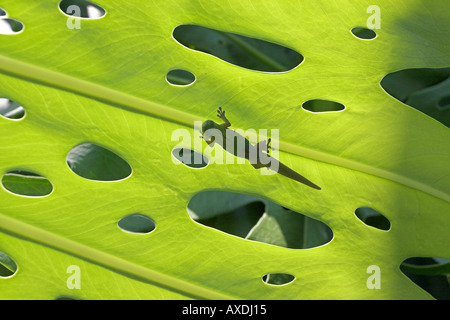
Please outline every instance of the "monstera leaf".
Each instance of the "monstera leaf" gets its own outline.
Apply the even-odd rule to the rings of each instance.
[[[380,26],[375,36],[356,37],[354,28],[364,28],[374,11],[367,13],[373,1],[304,1],[208,1],[204,0],[130,1],[102,0],[95,4],[75,0],[72,8],[82,7],[80,19],[67,16],[71,1],[20,1],[2,0],[0,46],[0,97],[23,108],[10,107],[0,119],[0,168],[3,183],[0,192],[0,297],[4,299],[51,299],[69,297],[84,299],[228,299],[426,299],[432,297],[409,280],[398,266],[408,257],[450,257],[448,246],[450,221],[449,132],[446,126],[389,96],[379,84],[388,73],[410,68],[447,68],[450,64],[448,37],[450,8],[445,0],[378,0]],[[326,245],[302,250],[280,247],[229,235],[192,221],[186,207],[193,195],[206,190],[227,191],[258,196],[329,225],[335,237]],[[187,130],[193,139],[185,146],[201,153],[203,148],[193,122],[214,119],[219,105],[225,110],[233,128],[279,130],[279,138],[272,142],[280,160],[321,187],[318,191],[278,175],[263,175],[249,164],[218,164],[207,160],[202,168],[192,168],[176,162],[172,151],[180,145],[171,135],[179,129]],[[267,42],[294,50],[305,59],[290,71],[260,71],[230,63],[226,58],[189,47],[174,38],[174,30],[180,25],[194,25]],[[77,155],[96,150],[109,150],[102,154],[120,174],[110,179],[87,168]],[[372,208],[390,221],[389,231],[365,225],[354,212],[360,208]],[[191,85],[173,85],[166,77],[169,70],[185,70],[196,77]],[[43,194],[20,195],[27,180],[52,186]],[[290,274],[295,280],[280,286],[263,282],[263,276],[275,273]],[[329,101],[345,108],[316,107],[307,101]],[[127,230],[131,224],[145,220],[148,228]],[[369,286],[376,270],[380,286]]]

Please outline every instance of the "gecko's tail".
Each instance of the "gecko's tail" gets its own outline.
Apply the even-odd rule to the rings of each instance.
[[[278,161],[278,173],[286,177],[294,180],[304,184],[317,190],[321,190],[321,188],[312,182],[290,168]],[[271,160],[274,161],[274,160],[275,159]]]

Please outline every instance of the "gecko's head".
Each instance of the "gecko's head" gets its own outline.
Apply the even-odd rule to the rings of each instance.
[[[206,120],[208,121],[203,122],[202,127],[202,133],[205,133],[206,131],[215,127],[215,125],[214,121],[210,120]]]

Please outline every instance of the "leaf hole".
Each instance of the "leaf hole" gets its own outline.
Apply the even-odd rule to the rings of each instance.
[[[24,118],[25,116],[25,109],[17,103],[13,101],[6,98],[0,98],[0,116],[2,116],[5,118],[12,120],[20,120]]]
[[[3,252],[0,252],[0,278],[9,278],[16,274],[18,267],[16,263],[10,256]]]
[[[103,18],[106,14],[106,10],[100,6],[94,3],[88,1],[82,0],[61,0],[58,6],[61,12],[65,15],[71,17],[75,17],[85,19],[98,19]]]
[[[20,170],[16,170],[14,171],[10,171],[4,174],[1,182],[4,188],[10,192],[17,195],[31,197],[41,197],[48,196],[53,190],[53,186],[50,181],[46,178],[40,175],[33,172]]]
[[[286,285],[293,282],[295,280],[295,276],[292,275],[287,273],[270,273],[268,274],[267,274],[262,277],[262,281],[267,284],[275,286],[279,286]]]
[[[81,300],[83,299],[74,296],[66,295],[60,295],[56,297],[55,300]]]
[[[22,32],[24,28],[24,25],[19,21],[14,19],[2,17],[0,19],[0,34],[7,35],[11,35],[18,34]]]
[[[83,178],[96,181],[105,181],[105,182],[122,180],[129,177],[132,172],[131,166],[122,158],[113,152],[96,144],[88,143],[83,143],[73,148],[67,155],[67,163],[69,167],[74,173]]]
[[[371,227],[377,228],[377,229],[386,231],[390,230],[391,226],[390,222],[387,218],[377,211],[371,208],[367,207],[362,207],[355,210],[355,215],[365,224]]]
[[[307,111],[313,112],[314,113],[335,112],[337,112],[345,110],[345,106],[343,104],[336,102],[327,100],[315,99],[314,100],[310,100],[303,103],[302,108]]]
[[[195,220],[201,224],[241,238],[245,238],[251,230],[261,218],[264,213],[264,203],[257,201],[250,203],[215,217],[205,219]]]
[[[413,282],[438,300],[450,300],[450,260],[437,257],[411,257],[403,261],[400,266],[400,270]]]
[[[351,30],[351,31],[353,35],[359,39],[364,40],[371,40],[377,37],[377,35],[375,31],[374,30],[362,27],[356,27]]]
[[[286,210],[281,206],[269,200],[256,196],[225,191],[203,191],[192,197],[187,206],[188,214],[193,221],[207,227],[244,239],[292,249],[308,249],[318,247],[330,242],[333,237],[333,232],[325,223],[291,210]]]
[[[137,213],[121,218],[118,222],[118,227],[122,230],[129,233],[140,234],[147,234],[153,231],[156,227],[156,223],[152,219],[147,216]]]
[[[187,86],[193,84],[196,79],[194,74],[186,70],[180,69],[173,69],[168,72],[166,76],[166,79],[168,83],[176,86]]]
[[[304,59],[302,55],[294,50],[281,45],[263,40],[223,31],[221,31],[197,25],[186,24],[177,26],[173,32],[173,36],[176,41],[187,48],[209,54],[234,65],[255,71],[278,73],[290,71],[300,65]]]
[[[450,128],[450,68],[440,68],[436,69],[430,68],[414,68],[410,69],[406,69],[391,73],[385,76],[380,83],[381,87],[391,96],[401,102],[409,106],[438,121],[444,125]]]
[[[181,163],[191,168],[196,169],[200,169],[205,168],[208,164],[208,158],[206,157],[202,154],[188,148],[173,148],[172,153],[173,157]]]

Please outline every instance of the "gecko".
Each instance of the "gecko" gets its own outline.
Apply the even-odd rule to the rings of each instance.
[[[235,131],[230,129],[231,124],[225,115],[225,111],[220,106],[217,112],[217,116],[225,123],[219,124],[211,120],[207,120],[202,123],[202,134],[201,138],[212,148],[216,142],[224,149],[235,156],[247,159],[255,169],[260,169],[265,167],[269,169],[277,168],[275,171],[280,174],[317,190],[321,190],[321,188],[298,173],[280,162],[269,154],[271,139],[258,142],[256,145],[251,144],[248,139]],[[212,135],[207,131],[212,129],[219,130],[221,139],[216,139],[218,135]],[[233,143],[227,143],[228,140],[234,140]],[[251,155],[257,155],[255,156],[251,157]]]

